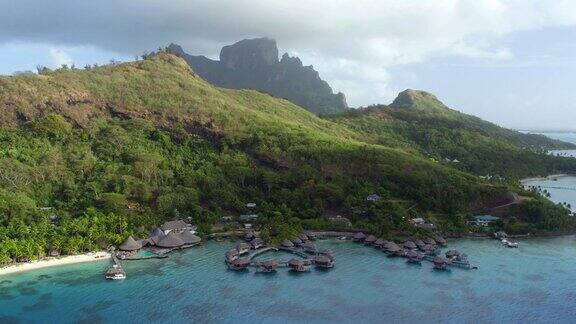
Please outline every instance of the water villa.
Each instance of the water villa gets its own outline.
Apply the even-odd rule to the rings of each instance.
[[[362,242],[366,239],[366,235],[364,233],[360,232],[359,232],[355,234],[354,233],[353,240],[355,242]]]
[[[411,250],[406,253],[406,257],[408,258],[407,262],[409,263],[420,264],[423,257],[420,253],[414,250]]]
[[[294,238],[292,238],[291,241],[295,246],[301,246],[303,242],[302,241],[300,238],[296,237]]]
[[[441,270],[448,270],[447,265],[448,267],[449,262],[448,260],[442,257],[438,256],[433,259],[434,267],[434,269]]]
[[[318,253],[318,249],[315,244],[309,241],[307,242],[306,242],[301,246],[305,253],[314,254]]]
[[[309,271],[310,268],[308,267],[304,261],[305,260],[293,258],[288,261],[288,265],[291,270],[297,272],[302,272]]]
[[[403,252],[402,248],[395,243],[396,242],[388,242],[384,247],[384,251],[390,256],[398,256],[402,255],[402,251]]]
[[[250,241],[250,245],[252,249],[258,249],[265,246],[265,242],[261,239],[257,237]]]
[[[157,246],[161,248],[165,248],[170,249],[180,247],[184,245],[185,245],[185,243],[176,232],[171,232],[161,238],[160,238],[156,245]]]
[[[422,250],[425,245],[425,244],[422,240],[418,239],[419,240],[415,240],[414,242],[418,248]]]
[[[434,239],[430,238],[426,238],[424,241],[425,244],[430,245],[436,245],[436,241]]]
[[[309,241],[309,237],[305,234],[301,234],[297,237],[303,242],[305,242]]]
[[[416,244],[412,241],[406,241],[403,245],[403,247],[410,250],[414,250],[418,248]]]
[[[256,236],[254,232],[251,231],[247,232],[244,236],[244,240],[247,242],[249,242],[256,238]]]
[[[182,232],[186,230],[195,232],[195,228],[192,225],[188,224],[182,220],[172,220],[174,221],[169,221],[162,224],[160,228],[163,232],[166,236],[167,235],[172,232],[178,233]]]
[[[364,243],[368,245],[372,245],[377,239],[374,235],[369,235],[369,236],[365,238]]]
[[[376,240],[373,244],[375,247],[379,248],[383,248],[383,246],[389,241],[387,241],[383,239],[380,238]]]
[[[307,233],[309,234],[306,234],[309,240],[313,241],[317,239],[317,238],[316,234],[312,233]]]
[[[291,241],[286,239],[287,240],[284,240],[281,244],[281,246],[286,248],[290,248],[294,247],[294,245]]]
[[[141,242],[140,241],[136,241],[132,236],[129,236],[118,248],[122,251],[126,251],[128,252],[140,250],[143,246]]]
[[[321,268],[328,269],[333,267],[334,266],[334,262],[327,256],[323,254],[317,254],[314,259],[314,263],[316,267]]]
[[[447,241],[442,237],[440,236],[436,236],[435,238],[434,236],[434,241],[440,246],[445,246],[447,245]]]
[[[263,272],[268,273],[275,272],[277,267],[278,267],[278,262],[275,260],[267,260],[269,261],[265,261],[259,264],[258,269],[259,272]]]
[[[230,263],[229,262],[228,267],[232,270],[238,271],[247,269],[250,266],[251,262],[249,259],[244,257],[245,258],[238,258],[234,260]]]
[[[239,255],[237,250],[236,249],[232,249],[225,253],[226,262],[229,263],[233,262],[234,260],[238,259]]]
[[[239,255],[245,254],[249,252],[251,247],[250,245],[246,243],[241,242],[237,244],[236,249],[238,251]]]

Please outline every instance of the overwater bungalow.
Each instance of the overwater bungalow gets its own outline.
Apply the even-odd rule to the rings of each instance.
[[[170,232],[169,234],[162,237],[156,244],[156,246],[163,248],[174,248],[183,246],[185,243],[180,237],[180,235],[175,232]]]
[[[419,239],[417,240],[414,241],[414,242],[419,249],[422,249],[423,248],[425,244],[424,241],[423,241]]]
[[[444,238],[440,236],[436,236],[435,238],[434,236],[434,239],[436,243],[437,244],[441,246],[446,246],[447,242]]]
[[[289,248],[293,248],[294,246],[294,245],[290,240],[286,239],[287,240],[284,240],[281,244],[282,247]]]
[[[313,241],[317,239],[316,235],[313,233],[307,233],[306,235],[308,236],[309,240]]]
[[[247,253],[248,253],[251,248],[252,247],[248,244],[243,242],[241,242],[236,245],[236,249],[240,255]]]
[[[305,234],[303,233],[298,236],[298,237],[302,242],[306,242],[309,241],[309,237]]]
[[[322,248],[324,249],[320,249],[318,252],[319,255],[323,255],[327,257],[333,261],[335,260],[334,255],[333,257],[333,253],[330,249]]]
[[[160,228],[157,227],[153,228],[150,232],[149,238],[150,237],[159,236],[164,235],[164,233]]]
[[[436,241],[434,239],[430,238],[426,238],[424,241],[425,244],[432,245],[436,245]]]
[[[307,253],[312,254],[316,254],[318,251],[318,249],[315,244],[309,241],[302,244],[302,246],[303,250]]]
[[[373,244],[374,246],[378,248],[382,248],[387,242],[387,241],[381,238],[377,239]]]
[[[321,254],[317,254],[314,259],[314,264],[317,266],[315,267],[324,268],[331,268],[334,266],[334,262],[328,256]]]
[[[402,254],[402,248],[399,246],[394,242],[388,242],[384,247],[384,251],[390,256],[398,256]]]
[[[265,244],[265,242],[261,239],[257,237],[250,241],[251,248],[254,249],[258,249],[264,246]]]
[[[296,237],[295,237],[291,239],[291,242],[296,246],[301,246],[303,242],[302,241],[300,238]]]
[[[250,260],[247,258],[237,258],[228,265],[230,269],[238,271],[241,270],[247,269],[250,265]]]
[[[403,244],[403,247],[410,250],[414,250],[418,248],[416,244],[412,241],[409,240],[407,241]]]
[[[258,271],[261,272],[267,272],[265,273],[275,272],[278,265],[278,262],[275,260],[268,260],[261,263],[260,264],[258,268]]]
[[[357,232],[353,237],[353,241],[356,242],[362,242],[366,239],[366,235],[365,234],[361,232]]]
[[[228,263],[230,263],[237,259],[238,259],[239,255],[237,250],[236,249],[232,249],[228,251],[227,251],[225,255],[226,261]]]
[[[307,267],[304,261],[300,259],[292,258],[294,259],[292,259],[288,261],[288,265],[290,269],[297,272],[301,272],[308,271],[309,269],[308,265]]]
[[[374,243],[377,239],[378,238],[373,235],[370,235],[366,237],[364,241],[365,244],[370,244],[370,245]]]
[[[423,252],[427,255],[435,255],[436,253],[436,247],[434,245],[426,244],[422,249]]]
[[[184,231],[179,234],[180,239],[183,241],[185,245],[195,245],[201,242],[201,238],[193,234],[189,231]]]
[[[434,267],[435,269],[440,270],[447,270],[447,269],[449,262],[448,260],[442,257],[438,256],[433,259]]]
[[[255,233],[252,231],[247,232],[244,236],[245,237],[243,237],[246,242],[249,242],[255,239],[256,237]]]
[[[460,252],[456,250],[450,250],[446,252],[445,255],[447,259],[455,259],[460,257]]]
[[[406,253],[406,257],[408,258],[407,262],[411,263],[420,264],[423,257],[420,253],[414,250],[410,250]]]
[[[142,248],[142,243],[137,241],[131,236],[130,235],[119,247],[119,249],[123,251],[136,251]]]

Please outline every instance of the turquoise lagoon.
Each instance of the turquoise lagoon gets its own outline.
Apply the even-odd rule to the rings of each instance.
[[[407,264],[403,258],[390,258],[374,248],[339,240],[318,241],[318,245],[332,249],[336,258],[336,267],[329,271],[312,270],[308,273],[293,274],[282,268],[276,274],[260,274],[253,271],[238,273],[226,269],[223,260],[224,252],[232,246],[232,242],[207,242],[203,246],[178,252],[163,260],[124,261],[128,277],[125,281],[106,281],[102,274],[109,263],[105,261],[50,268],[0,277],[0,323],[22,322],[41,323],[117,322],[130,323],[154,322],[175,323],[289,323],[316,322],[320,323],[447,322],[457,323],[522,322],[573,322],[576,317],[576,282],[573,277],[576,266],[576,237],[566,237],[521,240],[519,249],[505,249],[498,241],[486,239],[451,240],[448,246],[467,253],[477,270],[454,269],[449,272],[437,272],[427,263],[417,266]],[[260,258],[280,257],[271,253]]]

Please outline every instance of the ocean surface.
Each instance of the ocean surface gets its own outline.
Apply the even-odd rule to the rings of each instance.
[[[226,269],[223,260],[224,253],[232,246],[233,242],[207,242],[203,246],[178,252],[163,260],[123,261],[129,278],[122,281],[106,281],[102,275],[109,261],[103,261],[44,269],[0,277],[0,323],[117,323],[161,322],[166,323],[335,323],[433,322],[470,323],[551,323],[573,323],[576,316],[576,281],[573,276],[576,265],[576,237],[566,237],[521,240],[519,249],[504,248],[497,240],[483,239],[449,240],[449,247],[467,253],[471,262],[480,268],[476,270],[453,269],[449,272],[436,272],[428,261],[419,266],[407,264],[404,258],[389,258],[382,252],[370,247],[346,241],[319,241],[317,245],[332,249],[336,258],[336,267],[328,271],[312,270],[308,273],[293,274],[283,268],[274,274],[260,274],[253,271],[238,273]],[[260,258],[286,258],[286,254],[276,257],[273,253]]]

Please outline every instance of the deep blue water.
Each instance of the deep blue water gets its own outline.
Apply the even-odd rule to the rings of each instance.
[[[125,281],[107,281],[102,277],[108,261],[50,268],[0,277],[0,324],[15,321],[42,323],[103,322],[141,323],[146,322],[252,323],[339,322],[375,323],[392,322],[469,322],[474,323],[493,322],[573,322],[576,317],[576,282],[573,275],[576,264],[576,239],[572,237],[521,240],[519,249],[506,249],[495,240],[462,240],[449,242],[450,246],[467,253],[479,270],[454,269],[447,273],[434,271],[428,262],[420,266],[408,265],[402,258],[392,259],[372,248],[344,241],[320,241],[319,245],[333,250],[336,258],[336,267],[329,271],[313,271],[295,275],[281,268],[276,274],[238,273],[227,270],[223,263],[223,255],[234,243],[208,242],[202,246],[173,254],[168,259],[124,262],[128,277]]]

